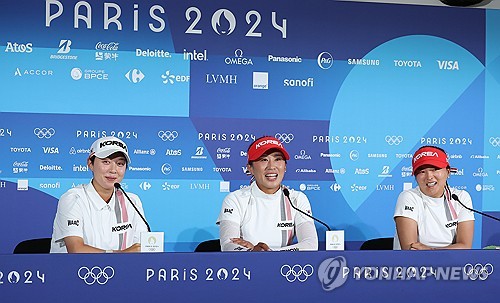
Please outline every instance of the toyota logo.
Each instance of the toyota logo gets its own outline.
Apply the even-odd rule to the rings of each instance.
[[[482,264],[478,263],[474,265],[473,265],[469,263],[464,266],[463,270],[465,275],[467,275],[471,280],[475,280],[479,279],[482,280],[486,280],[493,272],[493,265],[489,263],[488,263],[483,266]]]
[[[294,136],[291,132],[290,134],[282,133],[284,134],[278,133],[276,133],[275,136],[275,138],[282,142],[287,144],[294,140]]]
[[[313,274],[314,270],[313,266],[309,264],[307,264],[302,267],[301,265],[297,264],[291,266],[287,264],[286,264],[281,267],[280,271],[282,276],[285,277],[288,282],[293,282],[297,280],[301,282],[305,282],[309,276],[310,277]]]
[[[78,270],[78,277],[84,281],[88,285],[92,285],[97,282],[98,284],[103,285],[107,283],[109,279],[113,278],[114,274],[114,270],[111,266],[107,266],[102,269],[98,266],[95,266],[90,269],[84,266]]]
[[[388,144],[392,146],[393,145],[398,145],[403,142],[403,137],[401,136],[393,136],[387,135],[385,138],[385,140]]]
[[[52,128],[38,128],[38,127],[34,129],[34,134],[40,139],[44,138],[48,139],[55,135],[55,130]]]
[[[166,130],[168,131],[159,131],[158,134],[159,138],[163,141],[174,141],[178,136],[178,132],[174,130],[175,131],[170,131]]]
[[[500,145],[500,138],[498,137],[490,137],[489,139],[489,143],[494,147],[499,147]]]

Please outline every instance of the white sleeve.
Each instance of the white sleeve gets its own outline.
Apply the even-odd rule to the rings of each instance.
[[[318,251],[318,238],[316,229],[313,221],[309,221],[301,224],[297,226],[296,231],[297,239],[297,243],[295,244],[279,248],[279,251],[292,251],[296,250],[301,251]]]
[[[223,221],[231,221],[237,223],[239,226],[242,219],[242,215],[244,212],[234,193],[229,193],[224,199],[222,205],[216,224],[220,224]]]
[[[411,190],[406,190],[401,192],[398,198],[396,205],[394,214],[393,218],[400,216],[409,218],[414,220],[418,223],[418,213],[419,211],[416,199],[415,198],[416,195],[411,192]]]
[[[236,244],[231,241],[232,238],[241,238],[240,231],[240,225],[232,221],[227,220],[223,220],[219,222],[220,226],[220,242],[222,251],[247,251],[248,248]]]
[[[466,221],[475,220],[473,212],[465,208],[461,205],[459,204],[458,222],[462,222]],[[472,200],[470,195],[467,191],[463,190],[458,193],[458,197],[460,201],[461,202],[466,206],[472,209],[473,209]]]
[[[55,242],[61,242],[65,237],[72,236],[77,236],[83,238],[83,215],[80,203],[78,203],[81,198],[76,194],[67,192],[60,198],[58,205],[53,227],[53,238]]]

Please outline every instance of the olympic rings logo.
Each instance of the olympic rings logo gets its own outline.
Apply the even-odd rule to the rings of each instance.
[[[292,133],[288,134],[284,133],[283,134],[279,133],[276,133],[275,136],[275,138],[279,140],[279,141],[287,144],[294,140],[294,135]]]
[[[109,279],[113,278],[114,274],[115,274],[114,270],[111,266],[107,266],[102,269],[96,265],[90,269],[84,266],[78,270],[78,274],[79,278],[83,280],[87,285],[92,285],[97,282],[98,284],[103,285],[107,283]]]
[[[467,275],[471,280],[475,280],[479,279],[484,281],[485,280],[493,273],[493,265],[489,263],[488,263],[483,266],[482,264],[478,263],[474,265],[473,265],[469,263],[464,266],[463,270],[465,275]]]
[[[500,145],[500,138],[498,137],[490,137],[489,139],[489,143],[494,147],[499,147]]]
[[[178,132],[174,130],[175,131],[170,131],[166,130],[168,131],[159,131],[158,134],[159,138],[163,141],[174,141],[178,136]]]
[[[398,145],[403,142],[404,138],[401,136],[393,136],[387,135],[385,138],[385,140],[388,144],[392,146],[393,145]]]
[[[293,282],[297,280],[301,282],[305,282],[309,276],[310,277],[313,274],[314,270],[313,266],[309,264],[307,264],[302,267],[301,265],[297,264],[291,266],[287,264],[286,264],[281,267],[280,272],[283,277],[285,277],[288,282]]]
[[[40,139],[44,138],[48,139],[55,135],[55,131],[54,128],[38,128],[38,127],[34,129],[34,134]]]

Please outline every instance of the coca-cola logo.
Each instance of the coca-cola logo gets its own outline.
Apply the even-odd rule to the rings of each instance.
[[[114,42],[106,43],[98,42],[95,47],[96,50],[113,51],[118,51],[119,44],[118,42]]]

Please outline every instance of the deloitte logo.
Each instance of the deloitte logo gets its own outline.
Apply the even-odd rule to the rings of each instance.
[[[318,66],[322,69],[329,69],[332,67],[333,63],[333,57],[330,53],[326,52],[323,52],[318,55],[317,60]]]

